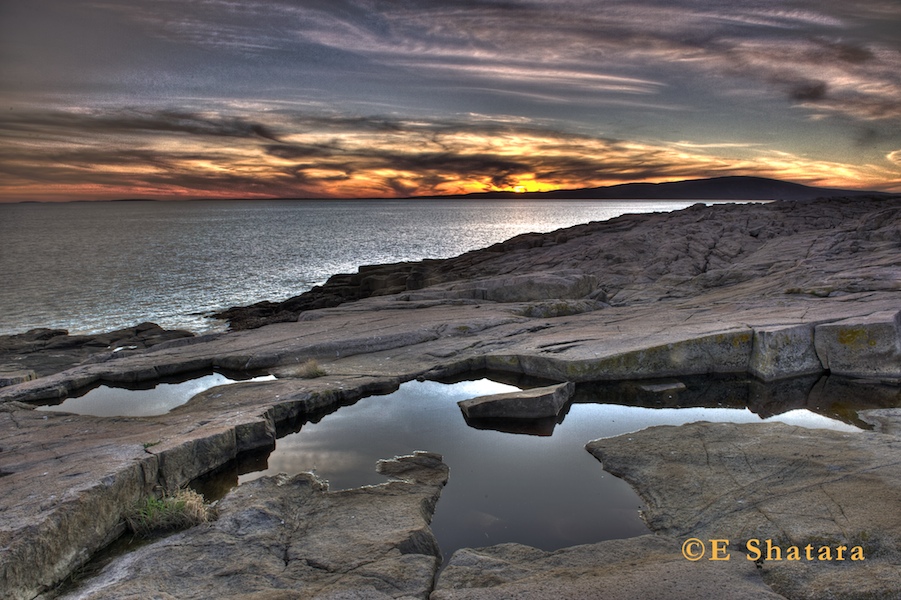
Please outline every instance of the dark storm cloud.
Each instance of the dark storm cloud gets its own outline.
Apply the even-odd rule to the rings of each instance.
[[[269,155],[285,159],[310,159],[333,156],[341,151],[336,145],[324,145],[320,146],[316,145],[286,144],[284,145],[270,145],[264,147],[265,152]]]
[[[294,163],[280,167],[281,172],[314,191],[316,185],[346,180],[355,173],[389,169],[418,174],[421,186],[386,177],[383,190],[428,193],[430,186],[467,178],[482,179],[499,188],[514,184],[517,176],[541,169],[546,176],[585,179],[598,176],[600,160],[571,159],[565,156],[550,157],[524,151],[521,155],[510,156],[508,150],[474,152],[459,141],[461,137],[544,136],[560,147],[576,147],[588,139],[529,126],[443,121],[414,123],[385,117],[370,119],[295,115],[290,121],[301,124],[299,136],[312,133],[329,136],[332,141],[324,144],[268,143],[256,131],[269,129],[264,125],[215,116],[200,116],[168,111],[152,114],[146,112],[116,111],[112,114],[34,114],[0,120],[0,129],[24,139],[49,130],[62,137],[91,132],[67,149],[37,148],[28,153],[0,152],[6,173],[22,179],[60,182],[77,174],[82,181],[93,184],[126,185],[139,171],[141,181],[150,187],[168,185],[214,192],[234,186],[251,186],[275,194],[298,194],[298,189],[272,177],[238,175],[228,170],[198,173],[185,166],[197,162],[231,165],[236,159],[212,145],[202,152],[194,151],[125,148],[92,143],[112,135],[157,132],[193,137],[199,142],[211,137],[232,137],[244,144],[244,154],[254,151]],[[389,132],[403,143],[403,147],[388,145],[363,145],[351,143],[359,134],[378,134]],[[440,147],[440,151],[416,149],[428,143]],[[247,162],[257,164],[262,161],[251,158]],[[102,164],[108,171],[96,169]]]
[[[264,150],[270,155],[303,161],[285,170],[305,183],[345,180],[352,173],[390,169],[420,174],[421,188],[400,183],[395,179],[386,179],[386,185],[396,192],[402,188],[404,195],[429,193],[430,189],[451,181],[470,178],[484,181],[497,188],[514,186],[519,177],[534,173],[540,178],[564,181],[590,181],[603,178],[619,181],[668,173],[689,176],[698,165],[686,165],[684,158],[680,159],[663,150],[642,149],[643,167],[638,167],[629,143],[622,140],[587,137],[533,126],[492,123],[439,121],[410,123],[381,117],[373,121],[373,128],[365,126],[361,119],[323,118],[302,119],[308,129],[317,129],[314,124],[331,135],[344,133],[351,138],[362,130],[389,130],[406,143],[401,147],[394,145],[368,146],[334,143],[327,145],[267,145]],[[474,136],[500,140],[506,137],[540,139],[544,145],[513,153],[506,146],[495,152],[475,152],[462,141]],[[591,156],[587,149],[600,144],[606,151],[603,155]],[[439,152],[416,149],[427,142],[442,148]],[[333,174],[316,176],[313,172],[323,170]],[[710,173],[721,173],[721,167],[714,167]]]
[[[826,98],[828,87],[826,83],[821,81],[812,81],[799,83],[793,86],[790,93],[792,99],[804,102],[816,102]]]
[[[416,171],[441,171],[457,174],[493,174],[502,173],[506,176],[511,174],[528,172],[531,168],[527,157],[517,157],[521,160],[506,159],[497,155],[485,154],[460,156],[452,153],[432,153],[400,154],[396,152],[380,152],[376,150],[363,154],[363,157],[372,159],[379,164],[403,170]]]
[[[0,130],[12,133],[42,131],[55,134],[73,134],[86,130],[92,133],[102,133],[110,135],[144,133],[170,133],[206,136],[244,138],[261,138],[278,142],[277,135],[265,125],[249,121],[239,117],[227,117],[216,115],[206,115],[184,111],[163,109],[154,111],[150,110],[78,111],[60,112],[26,112],[18,111],[0,115]]]
[[[875,55],[872,50],[862,46],[840,42],[831,42],[827,41],[823,44],[832,49],[837,60],[853,64],[861,64],[876,59]]]

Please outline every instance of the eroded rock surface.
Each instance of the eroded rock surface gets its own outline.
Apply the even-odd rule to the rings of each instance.
[[[725,372],[749,372],[767,381],[820,372],[901,380],[901,315],[901,199],[830,198],[813,202],[702,206],[668,214],[632,215],[544,234],[530,234],[452,259],[403,266],[423,274],[417,281],[383,287],[359,284],[340,306],[316,310],[279,308],[277,321],[301,320],[202,340],[175,340],[142,350],[112,352],[113,347],[62,374],[24,382],[0,393],[0,401],[58,397],[97,381],[144,381],[197,369],[268,370],[314,357],[323,362],[341,360],[340,371],[386,369],[393,374],[487,368],[520,372],[560,381],[611,380]],[[361,281],[392,265],[360,267]],[[258,325],[269,322],[252,306],[245,314]]]
[[[107,566],[102,572],[62,598],[73,600],[163,597],[185,599],[236,598],[365,598],[370,599],[427,598],[440,561],[438,546],[427,524],[449,473],[439,455],[421,452],[379,463],[378,470],[393,480],[386,484],[333,492],[311,474],[262,478],[238,487],[218,504],[219,519],[142,547]]]
[[[278,426],[320,416],[363,396],[396,388],[397,379],[348,377],[339,382],[332,379],[277,381],[263,387],[254,382],[211,388],[164,416],[140,418],[101,418],[35,410],[33,405],[10,402],[0,403],[0,546],[0,590],[5,599],[30,599],[55,586],[123,531],[123,516],[131,507],[158,487],[169,489],[180,486],[249,450],[272,447]]]
[[[492,369],[572,382],[670,378],[717,373],[749,373],[782,386],[757,394],[749,384],[745,396],[765,411],[778,412],[788,403],[809,404],[841,394],[838,375],[875,378],[886,390],[885,413],[874,419],[883,432],[897,430],[896,390],[901,376],[899,317],[901,313],[901,199],[839,198],[810,202],[694,207],[674,214],[632,215],[544,234],[530,234],[449,260],[365,267],[287,303],[270,303],[234,313],[234,327],[268,326],[214,336],[138,344],[112,338],[61,357],[49,344],[62,333],[33,333],[32,349],[10,350],[16,372],[0,390],[0,587],[9,598],[29,598],[59,582],[120,531],[123,509],[156,485],[177,486],[228,461],[242,451],[273,444],[278,427],[412,378],[454,375],[476,369]],[[58,398],[97,382],[140,382],[205,369],[287,373],[311,357],[329,374],[316,380],[285,379],[210,389],[165,416],[142,418],[99,418],[34,411],[35,402]],[[848,439],[818,432],[809,436],[851,456],[893,450],[874,433]],[[667,442],[657,441],[655,462],[633,448],[622,460],[634,460],[635,484],[652,496],[657,479],[643,476],[669,463]],[[885,478],[870,479],[853,470],[858,495],[898,500]],[[730,457],[725,441],[702,460],[685,450],[686,474]],[[856,512],[855,526],[894,532],[892,514]],[[803,478],[810,467],[829,469],[812,453],[778,474],[787,481]],[[635,393],[666,397],[691,391],[647,386]],[[753,443],[752,429],[734,429],[732,443]],[[778,444],[783,462],[798,453],[795,445]],[[747,446],[748,457],[769,456],[764,446]],[[798,386],[792,377],[808,373],[815,383]],[[804,504],[789,506],[806,522]],[[878,557],[866,564],[877,577]],[[789,574],[790,581],[807,581],[805,574]],[[697,511],[678,509],[686,520]],[[691,442],[672,435],[672,444]],[[770,488],[757,489],[767,499]]]
[[[826,324],[817,327],[814,338],[816,351],[823,366],[832,372],[861,377],[896,377],[901,364],[901,311],[889,310]]]
[[[748,561],[733,561],[688,563],[680,552],[681,541],[671,537],[647,535],[635,538],[574,547],[548,552],[517,544],[506,544],[480,549],[464,549],[456,552],[441,575],[430,600],[505,600],[511,598],[527,598],[531,600],[578,600],[600,598],[607,600],[660,600],[727,597],[735,600],[784,599],[766,586],[754,564]]]
[[[31,380],[67,369],[91,358],[98,361],[126,355],[134,351],[148,348],[164,343],[196,337],[191,332],[180,330],[167,330],[154,323],[146,322],[135,326],[111,332],[89,335],[69,335],[68,330],[40,328],[20,334],[0,336],[0,387]]]
[[[645,519],[652,530],[679,539],[726,539],[734,560],[747,561],[747,544],[754,539],[762,550],[761,563],[764,580],[778,592],[793,599],[844,598],[894,598],[901,587],[901,510],[901,437],[874,432],[846,433],[792,427],[777,423],[739,425],[698,423],[676,427],[656,427],[623,436],[591,442],[586,448],[602,462],[604,469],[627,480],[646,501]],[[798,546],[802,560],[786,561],[790,546]],[[781,561],[767,551],[766,539],[780,548]],[[853,547],[860,547],[865,560],[851,560]],[[819,560],[822,546],[829,547],[830,560]],[[807,560],[806,545],[811,544],[814,560]],[[836,560],[843,545],[843,560]]]
[[[675,213],[622,216],[608,221],[585,224],[546,234],[524,234],[493,246],[449,259],[361,267],[357,274],[335,275],[324,285],[287,301],[232,308],[222,314],[237,330],[296,318],[302,312],[370,297],[407,293],[413,301],[438,297],[509,301],[554,298],[582,298],[587,296],[621,306],[694,296],[719,288],[732,288],[731,296],[750,293],[775,296],[788,293],[824,297],[881,291],[901,291],[897,259],[880,252],[897,246],[901,241],[900,209],[897,199],[857,197],[752,205],[697,206]]]

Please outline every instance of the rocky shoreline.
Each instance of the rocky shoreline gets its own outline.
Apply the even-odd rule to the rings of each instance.
[[[629,481],[648,503],[647,521],[655,535],[547,553],[514,545],[457,552],[432,588],[438,566],[428,533],[410,534],[368,553],[353,536],[379,536],[351,522],[356,507],[335,508],[314,478],[257,484],[309,499],[292,518],[344,540],[340,558],[321,547],[295,548],[285,537],[278,511],[258,508],[243,486],[231,495],[217,525],[185,531],[184,540],[115,563],[81,589],[98,590],[125,580],[145,591],[166,589],[140,565],[167,555],[175,573],[183,560],[172,548],[190,548],[192,564],[212,560],[208,569],[196,566],[197,598],[215,588],[226,598],[236,581],[269,597],[475,598],[530,597],[697,597],[729,586],[730,597],[891,597],[901,586],[897,572],[901,531],[895,508],[901,504],[898,390],[901,379],[901,198],[856,197],[751,205],[696,206],[673,214],[633,215],[544,234],[530,234],[452,259],[367,267],[286,302],[227,310],[234,332],[200,338],[139,327],[131,334],[72,344],[61,334],[34,332],[0,345],[0,371],[33,374],[7,380],[0,390],[0,548],[0,587],[9,598],[52,597],[54,587],[122,531],[122,511],[157,487],[178,487],[250,450],[271,447],[280,427],[418,377],[433,378],[490,369],[579,384],[737,372],[766,383],[841,376],[871,381],[885,398],[882,409],[859,412],[875,431],[847,435],[780,426],[699,424],[649,430],[588,444],[605,469]],[[34,411],[34,401],[57,399],[96,382],[137,382],[213,368],[276,374],[277,381],[236,384],[204,392],[164,416],[139,418],[100,418]],[[424,454],[409,477],[399,472],[383,509],[423,533],[442,483],[439,457]],[[831,547],[865,545],[866,561],[753,562],[738,554],[755,535],[802,546],[815,537]],[[246,536],[281,565],[292,575],[215,565],[214,555]],[[693,563],[682,558],[679,545],[689,537],[728,539],[733,561]],[[296,364],[316,358],[328,374],[314,380],[296,376]],[[789,402],[789,395],[774,391],[770,403]],[[104,597],[83,590],[70,597]]]
[[[163,343],[194,338],[193,333],[182,330],[166,330],[153,323],[145,322],[132,327],[101,334],[87,335],[69,335],[68,330],[43,328],[14,335],[0,336],[0,387],[21,383],[62,371],[87,361],[100,362],[126,355],[134,351],[153,347]]]
[[[306,311],[332,307],[370,297],[396,294],[407,301],[422,302],[435,299],[482,300],[498,302],[533,302],[531,316],[556,316],[560,312],[596,310],[606,305],[629,306],[679,298],[693,298],[719,288],[739,297],[754,288],[762,294],[830,297],[876,291],[899,291],[893,262],[866,261],[869,248],[898,237],[892,225],[896,212],[895,199],[862,196],[752,205],[735,204],[709,207],[699,204],[683,211],[645,215],[625,215],[611,220],[581,225],[545,234],[523,234],[506,241],[450,259],[362,266],[357,273],[333,275],[324,285],[282,302],[264,302],[225,310],[215,316],[229,321],[233,330],[249,329],[271,323],[293,321]],[[557,307],[540,303],[549,300],[583,300]]]

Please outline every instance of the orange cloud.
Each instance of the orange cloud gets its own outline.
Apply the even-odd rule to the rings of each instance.
[[[294,115],[278,122],[259,123],[227,116],[124,111],[104,114],[56,113],[0,122],[9,142],[0,153],[6,176],[0,183],[0,197],[6,200],[98,199],[128,197],[168,198],[347,197],[393,197],[456,194],[487,191],[543,191],[601,186],[634,181],[659,182],[719,175],[757,175],[832,187],[893,189],[901,177],[895,151],[885,166],[818,160],[758,146],[731,142],[703,143],[615,139],[572,134],[523,122],[391,120]]]

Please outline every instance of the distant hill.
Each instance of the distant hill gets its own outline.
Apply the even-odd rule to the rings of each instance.
[[[603,187],[545,192],[491,192],[449,196],[443,196],[449,198],[465,198],[504,199],[511,198],[534,199],[675,199],[718,200],[800,200],[831,196],[847,196],[867,194],[883,194],[883,192],[814,187],[767,178],[744,176],[728,176],[712,178],[663,183],[630,183]]]

